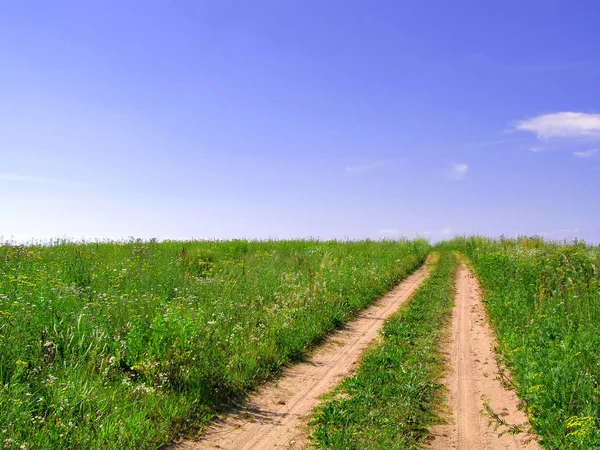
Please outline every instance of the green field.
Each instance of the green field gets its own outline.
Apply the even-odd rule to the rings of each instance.
[[[382,330],[383,343],[367,352],[356,374],[343,382],[317,411],[313,423],[313,440],[316,448],[341,450],[358,449],[403,449],[416,448],[427,433],[427,428],[438,421],[435,411],[442,396],[441,386],[437,381],[443,370],[443,358],[439,351],[441,339],[453,305],[454,285],[454,275],[457,265],[454,255],[449,252],[443,252],[432,273],[415,295],[398,313],[390,318]]]
[[[58,243],[47,246],[0,246],[0,438],[5,448],[61,449],[66,448],[156,448],[181,433],[190,433],[201,428],[219,408],[241,398],[246,391],[280,370],[281,366],[301,356],[309,348],[420,265],[430,249],[427,241],[339,242],[298,241],[240,242],[146,242],[83,244]]]
[[[576,242],[570,245],[547,243],[540,239],[495,240],[474,237],[455,240],[445,245],[460,250],[469,257],[485,292],[486,307],[499,341],[499,352],[504,362],[510,367],[519,397],[525,402],[532,426],[541,437],[543,446],[552,449],[600,449],[600,249]]]
[[[569,245],[545,242],[538,238],[504,239],[496,240],[475,237],[457,239],[437,245],[442,252],[458,251],[467,256],[482,284],[486,309],[499,341],[498,355],[512,373],[512,383],[524,405],[534,431],[539,435],[542,447],[552,449],[600,449],[600,248],[575,242]],[[366,355],[356,375],[345,381],[318,411],[313,422],[313,440],[317,448],[416,448],[426,434],[426,427],[435,422],[433,401],[439,401],[439,351],[435,346],[439,338],[439,328],[446,314],[451,290],[448,281],[449,262],[444,263],[444,252],[442,262],[412,301],[387,323],[383,333],[383,343]],[[507,427],[501,427],[498,432],[508,431]]]
[[[427,241],[236,241],[92,243],[84,244],[57,242],[50,245],[0,245],[0,442],[6,449],[105,448],[157,448],[179,435],[195,436],[224,407],[242,400],[248,391],[279,372],[284,365],[299,359],[328,332],[340,326],[423,263],[431,249]],[[438,380],[443,364],[440,354],[440,334],[452,305],[454,252],[463,254],[480,279],[487,311],[498,338],[500,359],[511,369],[514,384],[544,449],[600,448],[600,285],[599,248],[578,242],[566,245],[530,238],[493,240],[474,237],[455,239],[433,247],[441,256],[431,275],[412,300],[384,325],[381,343],[368,351],[355,375],[344,382],[314,414],[313,441],[318,448],[415,448],[427,434],[427,427],[436,421],[435,411],[443,395]]]

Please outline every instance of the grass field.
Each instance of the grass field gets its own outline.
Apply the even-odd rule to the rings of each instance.
[[[147,242],[80,244],[58,243],[48,246],[0,246],[0,442],[7,448],[108,448],[133,449],[156,448],[183,431],[188,433],[210,420],[221,405],[230,403],[301,355],[331,329],[336,328],[423,262],[430,248],[426,241],[348,242],[286,241],[260,242]]]
[[[445,245],[460,250],[469,257],[484,289],[487,310],[499,340],[499,353],[512,372],[519,396],[525,402],[532,426],[541,437],[543,447],[555,449],[585,449],[600,448],[600,365],[599,361],[600,337],[600,249],[576,242],[571,245],[547,243],[539,239],[495,240],[474,237],[454,240]]]
[[[441,387],[437,380],[443,370],[443,358],[439,351],[443,330],[453,306],[455,258],[450,252],[443,252],[431,275],[417,292],[411,301],[386,323],[382,332],[383,342],[367,352],[355,375],[343,382],[340,386],[318,410],[313,423],[313,440],[316,448],[329,449],[400,449],[417,448],[428,427],[437,421],[435,410],[441,398]]]
[[[420,265],[431,249],[426,241],[339,242],[297,241],[147,242],[80,244],[57,242],[51,245],[0,245],[0,444],[8,449],[101,448],[157,448],[178,435],[196,433],[223,407],[241,399],[251,389],[278,372],[287,363],[298,359],[330,330],[334,330]],[[335,390],[314,417],[314,444],[321,448],[414,448],[436,418],[433,411],[441,396],[437,377],[443,369],[439,345],[442,326],[452,306],[454,260],[451,250],[465,254],[481,281],[487,311],[498,338],[500,359],[511,369],[514,384],[543,446],[551,449],[600,448],[600,326],[600,249],[577,242],[564,246],[533,238],[491,240],[472,236],[439,244],[440,261],[413,300],[385,325],[382,343],[368,352],[356,374]]]

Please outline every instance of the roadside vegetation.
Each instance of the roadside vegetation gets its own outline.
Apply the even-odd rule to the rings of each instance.
[[[240,400],[251,389],[281,370],[282,366],[300,358],[328,332],[338,327],[418,267],[431,249],[426,241],[341,242],[297,241],[234,241],[92,243],[55,242],[48,245],[0,245],[0,446],[9,449],[112,449],[157,448],[175,437],[200,431],[223,407]],[[466,256],[481,282],[486,309],[497,336],[499,358],[511,370],[512,382],[545,449],[600,449],[600,265],[600,249],[580,242],[564,245],[531,238],[489,240],[481,237],[455,239],[438,245],[439,262],[412,300],[385,324],[380,344],[368,350],[355,375],[343,382],[314,414],[312,439],[315,447],[333,449],[416,448],[436,419],[442,388],[438,382],[444,363],[439,351],[445,323],[453,306],[455,259],[451,252],[457,250]]]
[[[578,242],[567,245],[546,242],[537,238],[506,239],[494,240],[478,237],[454,239],[444,245],[461,251],[469,257],[482,285],[487,311],[499,341],[499,353],[503,362],[509,367],[519,396],[525,403],[532,427],[542,437],[541,444],[547,449],[585,449],[600,448],[600,249]]]
[[[81,244],[59,243],[26,246],[0,245],[0,445],[7,449],[107,448],[131,449],[156,448],[177,435],[201,427],[222,406],[241,399],[244,393],[275,373],[288,362],[298,358],[328,332],[340,325],[419,266],[430,252],[427,241],[340,242],[296,241],[249,242],[241,240],[224,242],[145,242]]]
[[[440,349],[445,325],[449,319],[454,303],[454,276],[457,265],[454,254],[443,250],[430,276],[407,304],[384,325],[381,343],[368,350],[355,374],[343,382],[318,409],[313,420],[312,440],[315,447],[325,449],[398,449],[417,448],[429,426],[439,421],[435,412],[442,397],[442,387],[438,381],[444,370],[444,361]]]

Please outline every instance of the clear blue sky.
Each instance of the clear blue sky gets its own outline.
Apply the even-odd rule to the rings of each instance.
[[[435,240],[466,232],[490,235],[543,234],[552,239],[577,237],[600,242],[600,4],[596,1],[514,0],[490,1],[350,1],[346,0],[160,1],[0,1],[0,236],[19,240],[63,236],[75,238],[234,238],[302,237],[369,238],[425,235]]]

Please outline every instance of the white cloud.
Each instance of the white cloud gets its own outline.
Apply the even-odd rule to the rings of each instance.
[[[25,182],[34,181],[38,178],[36,177],[26,176],[14,174],[10,174],[4,173],[0,175],[0,180],[9,181],[21,181]]]
[[[469,169],[468,165],[463,163],[459,163],[457,164],[453,164],[450,169],[448,169],[447,173],[450,178],[457,180],[461,180],[465,178]]]
[[[561,229],[555,230],[536,233],[538,235],[540,235],[544,237],[551,237],[560,238],[577,234],[581,231],[580,228],[573,228],[569,229]]]
[[[400,236],[402,233],[402,231],[398,229],[394,228],[387,228],[383,229],[377,230],[377,233],[380,234],[392,236]]]
[[[347,166],[344,171],[348,174],[352,174],[365,172],[377,169],[382,167],[386,164],[382,162],[374,162],[376,163],[372,163],[352,166]]]
[[[531,151],[529,152],[538,153],[546,151],[542,148],[538,147],[531,147],[527,150]]]
[[[451,228],[447,227],[446,227],[439,230],[427,230],[419,231],[414,234],[417,236],[437,236],[441,235],[446,236],[453,234],[454,232]]]
[[[6,173],[0,173],[0,181],[20,182],[41,184],[66,186],[75,187],[81,187],[84,185],[80,183],[63,180],[48,178],[35,176],[25,175]]]
[[[586,159],[593,157],[600,150],[597,148],[593,149],[592,149],[584,151],[577,151],[573,152],[573,155],[579,158]]]
[[[467,143],[466,142],[465,147],[470,148],[484,148],[492,146],[502,145],[503,144],[509,143],[512,141],[509,139],[498,139],[500,140],[495,140],[476,142]]]
[[[564,138],[576,138],[587,137],[600,138],[600,114],[592,114],[577,112],[559,112],[538,116],[517,122],[516,127],[518,130],[534,132],[540,139],[545,139],[561,137]]]

